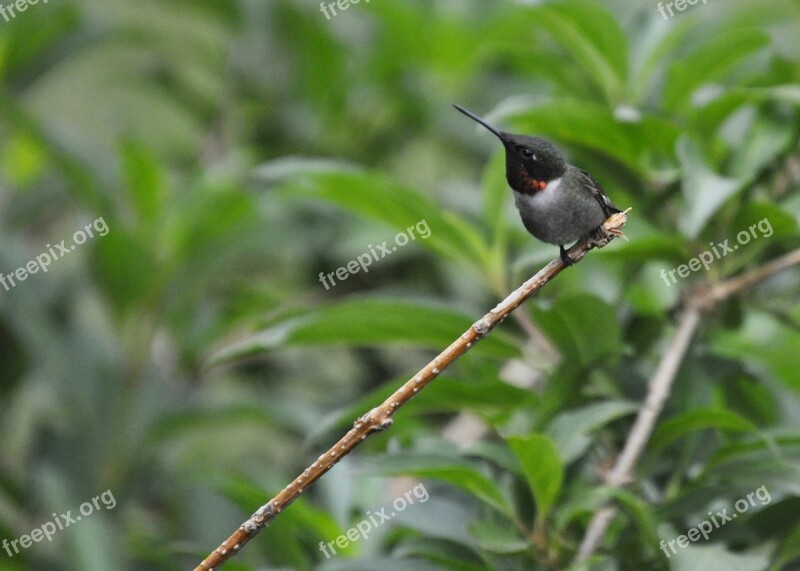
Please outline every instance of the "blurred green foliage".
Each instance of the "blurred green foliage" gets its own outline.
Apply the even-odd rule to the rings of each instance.
[[[512,206],[499,145],[449,106],[461,102],[511,131],[539,134],[556,142],[574,163],[596,175],[618,207],[634,207],[623,241],[591,254],[520,309],[556,345],[561,361],[547,360],[517,323],[506,322],[398,414],[393,429],[366,442],[278,518],[225,569],[539,569],[568,567],[593,511],[611,497],[622,507],[590,569],[786,570],[800,566],[800,368],[800,272],[791,269],[725,303],[706,318],[679,373],[672,397],[627,491],[610,491],[601,479],[623,444],[652,372],[674,328],[673,311],[683,292],[745,272],[800,246],[800,5],[790,0],[701,2],[664,20],[653,2],[431,0],[362,2],[328,20],[315,2],[295,0],[68,0],[32,6],[0,27],[0,271],[7,276],[100,216],[111,229],[0,296],[0,538],[12,540],[109,489],[118,503],[11,557],[0,551],[1,569],[189,569],[333,442],[357,416],[376,404],[557,251],[527,236]],[[318,549],[422,480],[431,495],[329,560]],[[668,559],[658,547],[763,485],[772,499]],[[318,279],[424,218],[432,232],[327,291]],[[766,218],[773,230],[670,287],[659,275]]]

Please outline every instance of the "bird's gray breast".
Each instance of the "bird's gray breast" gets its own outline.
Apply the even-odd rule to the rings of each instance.
[[[597,201],[588,191],[578,188],[567,188],[570,182],[566,175],[549,182],[544,189],[532,194],[524,194],[514,191],[515,202],[526,229],[537,239],[551,244],[566,245],[584,236],[603,222],[604,216],[601,207]]]

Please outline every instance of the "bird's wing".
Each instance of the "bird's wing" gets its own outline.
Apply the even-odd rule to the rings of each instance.
[[[608,217],[615,213],[621,212],[621,210],[614,206],[602,188],[598,181],[587,172],[579,168],[579,177],[584,186],[589,189],[594,197],[600,205],[606,217]]]

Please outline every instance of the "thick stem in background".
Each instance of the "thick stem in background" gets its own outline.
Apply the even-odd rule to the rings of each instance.
[[[355,421],[353,428],[333,446],[271,500],[259,509],[201,563],[193,571],[212,571],[238,553],[242,547],[304,491],[370,435],[388,429],[397,410],[423,389],[445,369],[478,342],[489,334],[491,330],[566,267],[558,256],[477,322],[427,365],[380,405]],[[583,259],[590,249],[603,247],[616,237],[623,236],[621,229],[627,220],[628,208],[625,212],[611,215],[595,234],[580,241],[568,251],[569,256],[576,263]]]
[[[624,447],[607,479],[609,487],[617,488],[627,485],[633,478],[633,471],[663,409],[678,371],[687,351],[692,338],[698,326],[703,312],[712,310],[721,302],[783,270],[800,264],[800,248],[749,272],[703,290],[697,290],[689,295],[677,329],[661,359],[650,383],[643,407],[639,413],[629,434]],[[594,513],[578,551],[576,563],[584,561],[595,553],[617,511],[615,505],[607,504]]]
[[[649,385],[648,394],[632,428],[624,447],[607,479],[607,484],[612,487],[620,487],[632,480],[632,471],[646,444],[668,397],[673,381],[687,351],[700,320],[700,310],[696,307],[690,307],[681,317],[679,325],[664,354]],[[594,553],[616,512],[616,507],[606,506],[596,512],[591,520],[577,555],[577,562],[581,562]]]

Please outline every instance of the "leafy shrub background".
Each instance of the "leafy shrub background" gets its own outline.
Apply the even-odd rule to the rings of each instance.
[[[619,207],[634,206],[626,243],[616,242],[563,274],[522,309],[551,340],[563,359],[547,360],[517,323],[508,321],[398,414],[394,428],[368,442],[286,511],[228,567],[232,569],[521,569],[566,567],[593,511],[610,497],[600,481],[622,444],[673,326],[680,294],[753,268],[800,246],[800,6],[788,0],[708,2],[663,21],[654,2],[376,1],[355,5],[328,22],[313,1],[66,0],[33,6],[0,27],[0,269],[7,274],[100,215],[112,230],[0,297],[0,537],[11,540],[109,488],[119,504],[1,563],[3,569],[189,569],[373,405],[557,252],[524,233],[504,181],[501,149],[449,106],[458,101],[513,131],[536,133],[556,141],[573,162],[594,173]],[[753,288],[705,317],[654,435],[594,565],[598,569],[792,569],[799,557],[800,273],[795,268]],[[317,549],[420,480],[432,495],[329,561]],[[763,485],[773,499],[667,561],[657,546]],[[433,231],[429,240],[414,242],[327,292],[317,278],[423,218]],[[766,217],[775,231],[669,288],[658,275]]]

